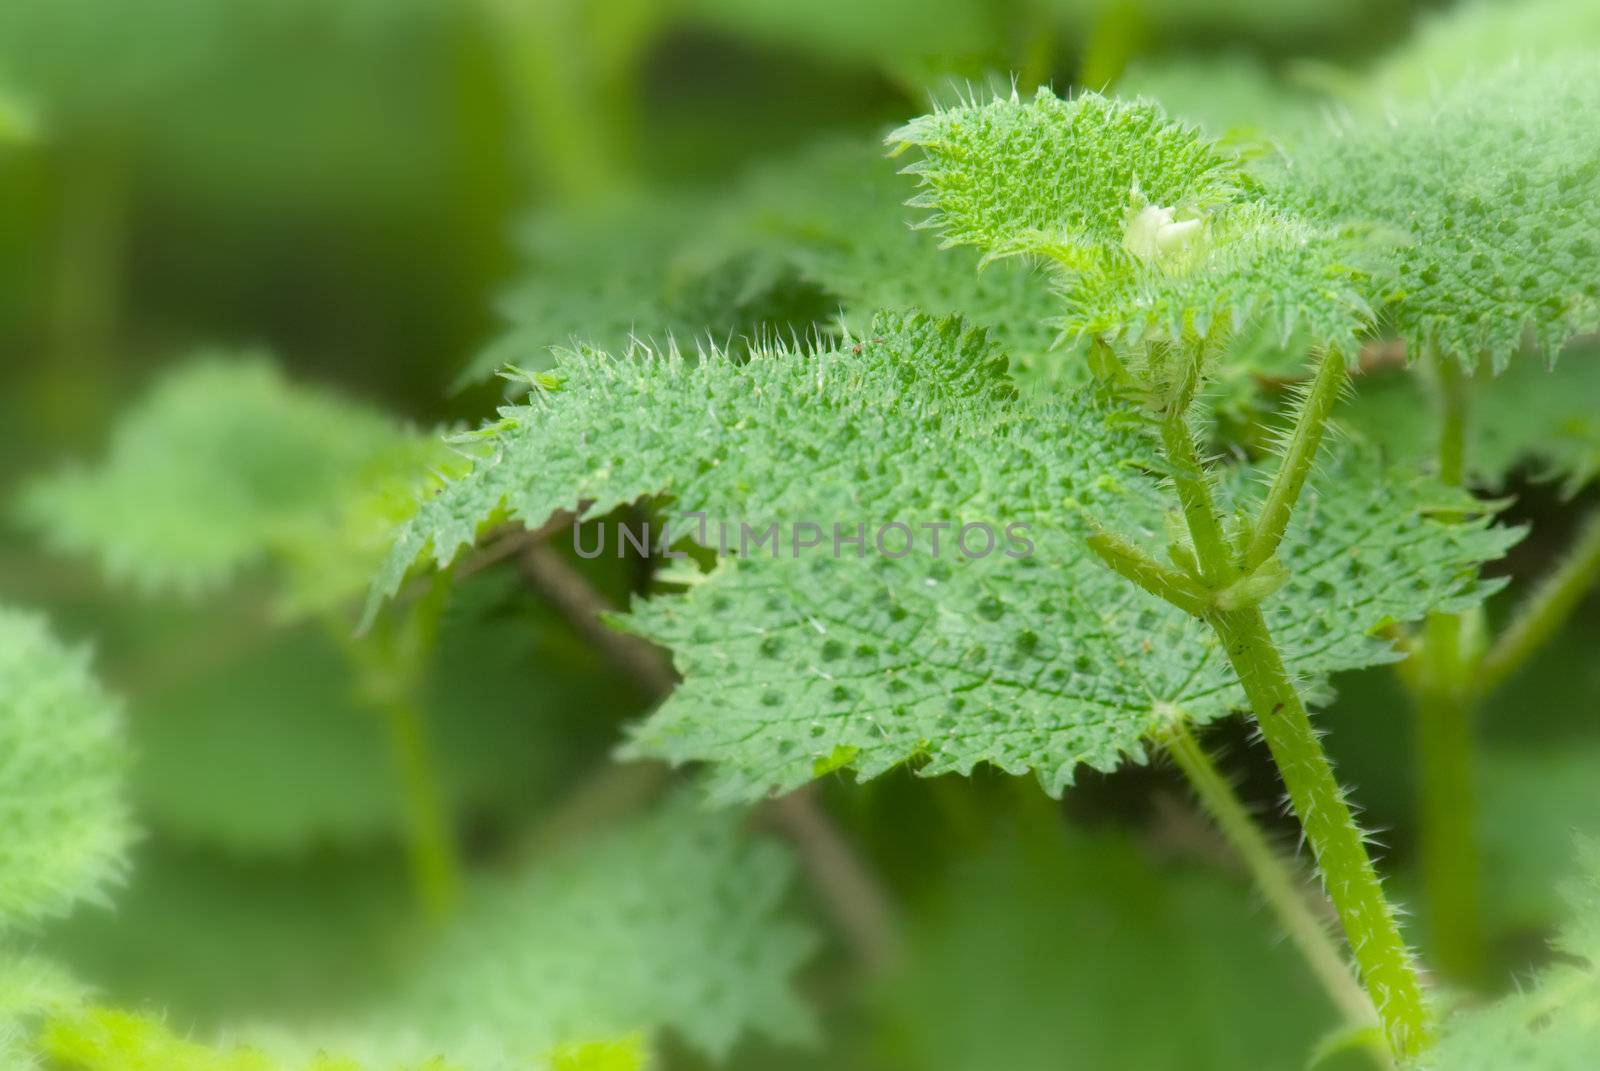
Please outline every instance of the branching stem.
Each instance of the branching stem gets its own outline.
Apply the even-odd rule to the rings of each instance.
[[[1160,432],[1175,486],[1203,578],[1214,588],[1221,588],[1237,576],[1212,495],[1209,475],[1199,460],[1187,415],[1199,373],[1199,357],[1191,357],[1185,372],[1185,381],[1160,420]]]
[[[1247,696],[1318,866],[1393,1054],[1402,1061],[1427,1050],[1434,1036],[1431,1015],[1419,976],[1348,803],[1258,605],[1252,603],[1234,608],[1215,608],[1205,616],[1217,634]],[[1160,428],[1202,574],[1212,589],[1220,590],[1240,575],[1242,564],[1223,538],[1207,475],[1199,465],[1186,413],[1192,390],[1186,381],[1176,404],[1164,413]],[[1293,440],[1307,445],[1287,455],[1274,486],[1284,488],[1273,508],[1282,520],[1264,515],[1253,527],[1275,548],[1274,529],[1281,535],[1313,461],[1334,396],[1342,384],[1343,361],[1325,362],[1303,409]]]
[[[1088,545],[1108,566],[1146,591],[1196,616],[1203,616],[1210,606],[1211,592],[1187,575],[1160,563],[1120,537],[1102,529],[1089,537]]]

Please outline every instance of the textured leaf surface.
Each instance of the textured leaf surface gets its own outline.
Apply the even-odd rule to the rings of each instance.
[[[1428,1067],[1434,1071],[1580,1071],[1593,1066],[1595,1053],[1600,1051],[1600,844],[1585,841],[1578,847],[1583,878],[1569,884],[1566,894],[1569,917],[1554,945],[1566,961],[1543,969],[1529,985],[1487,1009],[1464,1013],[1448,1024]]]
[[[34,483],[24,494],[24,515],[62,549],[95,556],[109,575],[144,587],[195,592],[216,587],[240,569],[271,559],[284,570],[285,601],[291,608],[314,609],[358,591],[385,536],[450,456],[438,449],[435,438],[411,433],[371,410],[290,383],[261,355],[212,355],[168,373],[116,426],[104,461],[93,467],[75,467]]]
[[[121,797],[123,768],[128,758],[118,705],[90,675],[87,653],[62,647],[36,615],[0,607],[0,831],[0,929],[66,912],[75,902],[98,896],[109,881],[120,876],[132,827]]]
[[[399,991],[368,1024],[351,1031],[387,1061],[438,1051],[457,1053],[470,1069],[510,1067],[566,1043],[670,1030],[704,1053],[720,1057],[746,1032],[789,1043],[811,1037],[811,1017],[791,987],[792,976],[814,950],[815,936],[782,909],[795,871],[788,854],[773,842],[744,838],[740,813],[705,813],[696,800],[680,794],[654,813],[517,877],[484,882],[472,892],[458,919],[399,984]]]
[[[1115,101],[1087,91],[1068,101],[1042,90],[1031,102],[1012,97],[933,113],[915,120],[890,136],[893,147],[920,149],[923,158],[909,167],[925,187],[913,204],[932,210],[927,222],[951,245],[973,245],[990,257],[1027,255],[1050,259],[1065,273],[1067,333],[1138,342],[1236,330],[1259,318],[1286,337],[1297,329],[1309,332],[1313,342],[1348,347],[1367,318],[1360,273],[1350,266],[1356,251],[1342,235],[1269,206],[1258,194],[1239,160],[1193,128],[1171,120],[1155,103]]]
[[[1591,118],[1600,106],[1600,60],[1588,58],[1524,68],[1516,66],[1470,80],[1424,104],[1402,106],[1383,116],[1350,124],[1324,138],[1308,140],[1282,184],[1295,207],[1337,219],[1374,222],[1393,232],[1393,282],[1384,307],[1412,357],[1441,353],[1472,367],[1485,355],[1500,369],[1527,343],[1549,362],[1573,336],[1600,328],[1600,139],[1594,138]]]
[[[1513,470],[1526,464],[1534,477],[1559,481],[1567,493],[1574,493],[1600,474],[1600,344],[1571,346],[1553,370],[1531,355],[1514,360],[1497,378],[1490,378],[1486,367],[1470,383],[1465,462],[1468,475],[1484,487],[1500,488]],[[1395,370],[1362,377],[1352,397],[1338,413],[1338,419],[1353,434],[1382,448],[1391,459],[1426,463],[1436,456],[1441,415],[1424,378]]]
[[[685,682],[635,735],[633,752],[717,763],[712,786],[725,797],[798,786],[822,770],[851,766],[864,778],[911,761],[932,774],[990,763],[1012,772],[1035,771],[1052,792],[1069,783],[1080,762],[1105,771],[1143,753],[1143,738],[1182,710],[1204,722],[1240,705],[1234,681],[1207,628],[1106,571],[1083,547],[1091,519],[1136,538],[1156,538],[1165,505],[1142,433],[1084,396],[1017,398],[998,352],[954,321],[883,316],[870,335],[825,352],[765,352],[741,367],[721,357],[568,355],[558,367],[561,387],[508,410],[475,441],[476,468],[425,504],[401,534],[377,591],[392,591],[424,549],[447,563],[485,520],[506,513],[531,525],[587,501],[598,514],[652,493],[671,497],[677,516],[704,511],[708,543],[739,543],[741,522],[758,534],[776,522],[778,540],[729,558],[685,594],[640,604],[628,626],[673,649]],[[1369,458],[1352,455],[1330,462],[1310,493],[1282,554],[1295,579],[1268,614],[1294,672],[1311,677],[1392,657],[1367,631],[1383,622],[1476,600],[1475,563],[1498,555],[1516,535],[1477,524],[1441,526],[1427,518],[1434,508],[1475,509],[1469,496],[1385,473]],[[831,546],[834,524],[850,537],[863,525],[867,554]],[[802,522],[818,525],[828,545],[794,553]],[[883,526],[898,522],[912,538],[888,531],[883,554],[869,551]],[[1004,533],[1025,524],[1033,556]],[[929,525],[943,525],[942,554],[934,554]],[[1253,480],[1239,479],[1241,500],[1256,493]],[[955,542],[967,526],[970,552]]]

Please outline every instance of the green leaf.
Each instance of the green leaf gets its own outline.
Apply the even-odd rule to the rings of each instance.
[[[1581,1071],[1593,1066],[1594,1054],[1600,1050],[1600,844],[1585,841],[1578,846],[1583,879],[1572,882],[1565,891],[1569,916],[1553,946],[1566,961],[1543,969],[1517,992],[1486,1009],[1464,1012],[1447,1024],[1428,1066],[1432,1071]]]
[[[64,913],[79,901],[102,898],[107,885],[121,878],[132,825],[122,798],[122,774],[128,758],[119,706],[90,675],[87,653],[62,647],[39,616],[0,607],[0,831],[0,930]]]
[[[419,553],[446,564],[488,518],[506,514],[533,527],[559,509],[605,512],[648,495],[667,496],[681,536],[696,511],[707,517],[706,544],[738,550],[683,594],[637,605],[628,626],[672,649],[685,683],[635,734],[630,753],[715,763],[711,787],[719,797],[745,798],[802,784],[846,754],[863,778],[912,761],[926,772],[969,771],[982,761],[1012,772],[1034,771],[1052,793],[1069,784],[1079,763],[1106,771],[1144,754],[1144,738],[1181,712],[1205,722],[1244,704],[1210,629],[1105,570],[1083,543],[1095,524],[1159,545],[1166,502],[1143,430],[1085,395],[1017,398],[1001,355],[957,321],[883,315],[870,334],[821,352],[765,351],[741,366],[722,356],[566,354],[558,368],[562,386],[503,413],[473,441],[480,460],[471,475],[448,485],[402,531],[375,593],[393,592]],[[1476,563],[1499,555],[1518,534],[1476,523],[1444,526],[1429,519],[1435,510],[1480,511],[1470,496],[1385,470],[1370,457],[1353,453],[1331,459],[1311,488],[1281,555],[1294,580],[1265,607],[1293,672],[1309,678],[1394,657],[1368,630],[1441,607],[1470,605],[1493,586],[1474,583]],[[1241,506],[1260,494],[1253,472],[1233,481]],[[831,546],[835,524],[846,538],[864,528],[863,552]],[[815,523],[826,546],[796,550]],[[943,554],[933,553],[931,525],[943,525]],[[954,542],[968,528],[969,554]],[[775,542],[756,542],[775,523]]]
[[[1204,211],[1239,198],[1247,182],[1236,162],[1192,129],[1170,120],[1156,105],[1120,102],[1089,91],[1065,101],[1042,88],[1030,102],[1015,96],[943,110],[917,118],[888,137],[893,150],[920,149],[926,156],[908,168],[924,186],[915,206],[931,210],[925,225],[937,230],[949,245],[972,245],[991,257],[1031,254],[1057,258],[1074,265],[1123,248],[1130,191],[1137,188],[1149,203]]]
[[[1394,234],[1389,255],[1394,275],[1383,309],[1413,359],[1442,353],[1471,368],[1484,356],[1500,371],[1525,344],[1549,362],[1573,336],[1600,329],[1600,242],[1595,239],[1595,205],[1600,202],[1600,148],[1588,120],[1600,106],[1600,63],[1589,57],[1531,67],[1514,66],[1470,80],[1426,103],[1396,107],[1381,116],[1351,122],[1319,139],[1308,139],[1281,181],[1291,206],[1323,218],[1374,223]]]
[[[87,990],[56,963],[36,956],[0,950],[0,1022],[69,1008],[81,1004],[87,996]]]
[[[794,874],[793,861],[776,843],[743,837],[740,812],[710,813],[682,792],[655,812],[513,877],[484,880],[470,892],[459,917],[397,983],[398,990],[369,1021],[353,1023],[346,1036],[364,1039],[360,1051],[383,1055],[380,1064],[437,1051],[453,1052],[471,1068],[508,1066],[566,1044],[638,1032],[649,1040],[668,1029],[705,1054],[720,1058],[746,1033],[792,1044],[812,1037],[811,1016],[791,987],[792,976],[815,949],[815,936],[783,910]]]
[[[1574,494],[1600,475],[1600,345],[1573,344],[1553,370],[1530,354],[1514,360],[1498,377],[1491,379],[1486,366],[1469,383],[1469,418],[1466,425],[1465,468],[1470,479],[1483,488],[1499,489],[1514,470],[1527,465],[1535,478],[1558,481],[1567,495]],[[1426,380],[1418,375],[1392,369],[1359,377],[1352,398],[1338,411],[1338,420],[1350,433],[1379,446],[1391,459],[1425,464],[1437,454],[1440,416]]]
[[[1066,333],[1134,344],[1242,331],[1256,321],[1268,323],[1284,341],[1297,331],[1308,332],[1312,343],[1354,350],[1354,338],[1368,318],[1353,246],[1344,234],[1281,211],[1261,198],[1239,160],[1189,126],[1172,121],[1155,103],[1117,101],[1087,91],[1066,102],[1043,90],[1029,103],[1013,97],[924,115],[889,137],[896,150],[917,147],[924,157],[907,169],[920,177],[924,192],[911,204],[932,210],[928,222],[950,245],[976,245],[988,258],[1025,255],[1051,260],[1065,276]]]
[[[390,530],[453,457],[431,436],[414,433],[375,412],[325,393],[292,385],[261,354],[217,355],[204,356],[167,374],[116,426],[104,461],[92,468],[77,466],[33,483],[24,491],[23,515],[61,550],[95,556],[108,575],[144,588],[194,593],[215,589],[239,570],[270,560],[280,569],[285,608],[303,612],[323,609],[359,590]]]

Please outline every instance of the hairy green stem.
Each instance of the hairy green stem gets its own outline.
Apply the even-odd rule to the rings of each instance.
[[[1220,588],[1237,576],[1215,506],[1207,472],[1198,458],[1193,434],[1186,416],[1194,389],[1194,381],[1198,374],[1198,356],[1186,373],[1186,380],[1160,421],[1161,438],[1172,470],[1172,476],[1202,576],[1211,587]]]
[[[1207,615],[1245,691],[1317,863],[1390,1046],[1396,1058],[1405,1059],[1425,1051],[1433,1042],[1431,1015],[1414,962],[1366,849],[1365,841],[1258,606],[1251,604],[1229,609],[1216,609]],[[1222,539],[1209,484],[1197,467],[1185,404],[1168,411],[1161,427],[1170,462],[1179,474],[1178,488],[1203,575],[1216,588],[1236,578],[1240,568]],[[1315,405],[1306,408],[1296,436],[1320,436],[1321,431],[1303,425],[1326,422]],[[1303,487],[1305,472],[1289,472],[1279,479]],[[1303,453],[1293,463],[1308,471],[1315,455]],[[1336,376],[1324,389],[1337,390]]]
[[[1111,568],[1143,589],[1196,616],[1202,616],[1209,608],[1212,594],[1188,575],[1161,564],[1122,538],[1108,531],[1100,530],[1091,535],[1087,541],[1089,547]]]
[[[1418,974],[1349,805],[1258,607],[1215,613],[1210,619],[1241,682],[1278,769],[1344,929],[1363,980],[1396,1057],[1407,1058],[1425,1051],[1432,1039],[1431,1017]]]
[[[1341,351],[1330,349],[1323,357],[1317,373],[1302,403],[1297,421],[1245,549],[1242,564],[1245,571],[1254,570],[1274,555],[1284,535],[1294,507],[1308,477],[1325,432],[1327,422],[1346,377],[1346,361]]]
[[[1232,846],[1286,932],[1347,1022],[1355,1026],[1375,1024],[1375,1010],[1308,898],[1308,889],[1280,852],[1273,847],[1232,786],[1185,724],[1180,721],[1163,738],[1167,750],[1191,783],[1203,807]]]
[[[1600,581],[1600,510],[1584,521],[1574,544],[1561,564],[1548,576],[1519,608],[1512,621],[1479,662],[1472,680],[1473,693],[1480,697],[1488,695],[1524,664],[1559,628],[1577,606],[1584,595]]]

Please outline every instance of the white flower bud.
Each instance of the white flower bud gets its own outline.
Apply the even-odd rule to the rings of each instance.
[[[1202,233],[1202,219],[1173,220],[1173,208],[1154,205],[1147,205],[1131,216],[1126,227],[1124,246],[1130,253],[1147,263],[1171,266],[1197,245]]]

